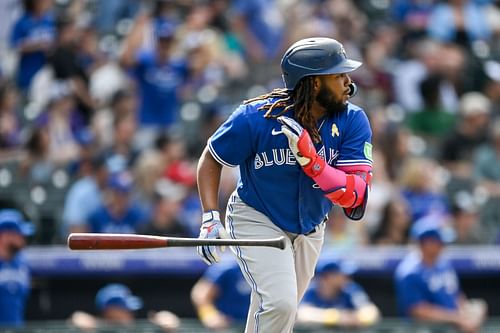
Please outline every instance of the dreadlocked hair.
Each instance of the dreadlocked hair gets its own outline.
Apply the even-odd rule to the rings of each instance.
[[[251,103],[255,101],[273,98],[278,98],[272,103],[267,103],[258,109],[266,111],[264,115],[265,118],[276,118],[284,114],[293,108],[295,110],[295,114],[294,118],[308,131],[314,143],[319,143],[321,140],[318,130],[316,126],[316,122],[310,110],[314,101],[313,86],[313,76],[309,76],[302,79],[294,90],[290,91],[285,88],[277,88],[268,93],[259,96],[242,102],[245,104]],[[271,113],[276,109],[282,109],[281,111],[275,114]]]

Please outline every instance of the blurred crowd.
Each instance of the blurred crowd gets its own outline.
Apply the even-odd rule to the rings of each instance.
[[[298,39],[313,36],[330,36],[342,42],[351,58],[362,60],[364,65],[352,75],[360,90],[351,101],[363,107],[371,120],[373,132],[374,179],[364,223],[347,223],[341,213],[333,210],[325,246],[342,252],[364,244],[407,244],[410,227],[419,220],[432,217],[452,233],[456,244],[491,244],[500,242],[500,6],[499,0],[397,0],[393,1],[307,0],[141,0],[5,0],[0,3],[0,208],[20,208],[38,227],[32,241],[39,244],[63,244],[68,233],[79,231],[152,234],[197,237],[201,213],[196,188],[196,161],[208,137],[242,100],[283,85],[280,76],[279,60],[285,48]],[[238,176],[238,170],[225,169],[220,202],[224,206]]]
[[[282,85],[279,60],[286,47],[298,39],[314,36],[328,36],[343,42],[349,57],[365,63],[352,77],[360,89],[352,102],[363,107],[372,122],[374,175],[366,216],[361,223],[347,222],[340,210],[332,210],[324,248],[341,255],[360,245],[404,245],[417,240],[422,259],[410,256],[402,262],[395,275],[400,313],[414,318],[452,323],[465,332],[475,332],[485,317],[485,304],[464,298],[451,267],[437,259],[444,243],[465,244],[500,244],[500,0],[359,0],[103,0],[4,0],[0,2],[0,210],[0,267],[3,281],[14,280],[2,308],[11,309],[14,324],[22,322],[21,315],[30,286],[26,263],[17,255],[29,235],[31,244],[63,244],[69,232],[87,231],[197,237],[202,214],[196,188],[196,161],[208,137],[241,101]],[[359,285],[350,279],[353,270],[338,261],[319,264],[316,278],[299,312],[299,322],[358,327],[375,323],[381,314]],[[208,270],[192,290],[191,297],[200,319],[206,327],[219,328],[245,320],[249,289],[235,265],[229,264]],[[78,312],[71,318],[78,327],[93,328],[104,320],[133,320],[131,313],[142,305],[126,286],[108,285],[95,296],[101,318]],[[224,168],[221,192],[222,211],[239,175],[237,170]],[[176,327],[179,318],[167,311],[153,314],[150,320],[163,327]],[[411,235],[410,231],[429,222],[448,236],[427,230]],[[424,295],[439,294],[440,303],[434,304]],[[475,318],[474,322],[460,320],[464,312]],[[432,271],[422,269],[423,264],[434,267]],[[35,227],[23,226],[28,219]]]

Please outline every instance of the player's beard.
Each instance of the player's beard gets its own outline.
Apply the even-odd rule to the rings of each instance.
[[[341,101],[336,100],[334,96],[327,87],[323,84],[320,88],[316,97],[316,100],[319,105],[324,108],[329,116],[339,113],[347,109],[347,103],[344,103]]]

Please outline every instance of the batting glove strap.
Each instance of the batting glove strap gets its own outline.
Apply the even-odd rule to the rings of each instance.
[[[210,222],[216,220],[220,222],[220,214],[218,211],[212,210],[213,211],[208,211],[203,213],[202,218],[202,223]]]

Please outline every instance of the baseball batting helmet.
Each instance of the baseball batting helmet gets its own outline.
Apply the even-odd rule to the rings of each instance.
[[[300,40],[293,44],[285,53],[281,61],[282,76],[285,86],[288,90],[293,90],[302,78],[308,76],[347,73],[353,71],[363,64],[360,62],[347,58],[343,45],[335,39],[320,37],[310,38]],[[351,95],[354,95],[356,88],[354,84],[351,88]]]

